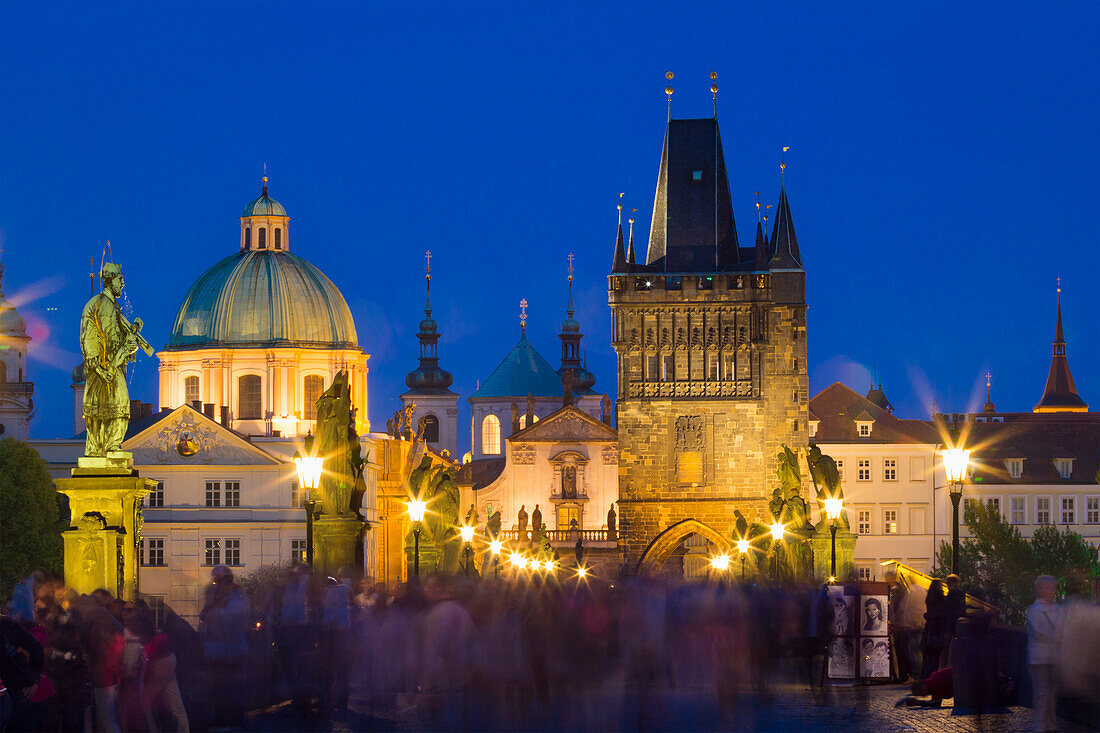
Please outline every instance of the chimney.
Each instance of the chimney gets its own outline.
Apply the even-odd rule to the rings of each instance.
[[[229,410],[228,406],[223,405],[219,407],[220,413],[220,421],[222,425],[228,427],[229,421]]]
[[[201,400],[193,400],[191,403],[191,407],[198,412],[203,412],[202,404]]]
[[[205,416],[209,419],[214,421],[214,409],[215,405],[212,403],[203,403],[203,407],[202,411]]]
[[[141,403],[141,411],[142,417],[151,417],[153,414],[153,407],[152,403]]]

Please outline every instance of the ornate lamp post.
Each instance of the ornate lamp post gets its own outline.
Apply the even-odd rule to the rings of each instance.
[[[313,522],[316,504],[315,493],[318,487],[323,465],[323,458],[314,455],[314,437],[308,433],[304,440],[305,457],[296,451],[294,457],[300,490],[305,491],[307,497],[303,503],[306,513],[306,528],[307,534],[306,561],[312,568],[314,557]]]
[[[773,553],[776,583],[779,584],[778,551],[777,543],[783,540],[785,529],[785,525],[781,523],[777,522],[770,525],[770,530],[773,543]]]
[[[474,526],[464,526],[459,529],[464,545],[465,567],[465,576],[469,578],[469,572],[471,549],[471,543],[473,539],[475,530]]]
[[[830,580],[835,581],[837,572],[836,559],[836,536],[838,529],[838,521],[842,514],[843,508],[843,500],[839,498],[828,498],[823,501],[825,512],[830,522],[831,540],[831,567]]]
[[[493,538],[489,543],[489,548],[492,559],[494,570],[494,577],[499,577],[499,556],[501,555],[503,543],[501,540]]]
[[[952,530],[952,573],[958,574],[959,540],[959,506],[962,494],[963,482],[966,476],[971,450],[959,448],[945,448],[940,451],[948,484],[953,509]]]
[[[426,502],[414,498],[407,503],[408,513],[413,524],[414,544],[414,575],[419,577],[419,539],[422,527],[422,523],[426,509]]]
[[[740,557],[741,567],[741,577],[742,585],[745,581],[745,558],[750,546],[750,540],[742,538],[736,541],[736,543]]]

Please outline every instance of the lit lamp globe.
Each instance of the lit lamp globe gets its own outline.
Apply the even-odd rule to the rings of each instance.
[[[587,576],[588,570],[583,566],[577,567],[577,576],[581,579],[585,579]]]
[[[947,481],[953,486],[961,484],[965,478],[967,472],[971,450],[958,448],[946,448],[941,450],[941,455],[946,475]]]
[[[781,523],[773,523],[770,527],[771,536],[774,541],[778,541],[782,540],[785,530],[785,525]]]
[[[554,571],[554,566],[553,561],[549,560],[545,560],[542,564],[542,569],[548,573]]]
[[[489,547],[491,554],[496,555],[501,554],[503,542],[499,540],[491,540],[489,543]]]
[[[834,521],[841,517],[843,509],[843,500],[839,498],[826,498],[823,503],[826,515],[830,520]]]
[[[712,568],[719,571],[723,571],[728,570],[730,560],[729,556],[724,554],[712,558],[711,561]]]
[[[527,563],[526,559],[521,555],[517,553],[513,553],[510,557],[510,563],[514,566],[520,569],[524,569]]]
[[[300,488],[304,490],[314,491],[318,488],[320,476],[322,471],[323,459],[313,455],[308,454],[304,456],[295,451],[294,459]]]
[[[736,543],[737,548],[740,554],[744,554],[749,550],[750,544],[749,539],[739,539]]]
[[[426,510],[426,502],[416,499],[414,499],[409,501],[407,505],[408,511],[411,521],[418,523],[423,521]]]
[[[459,531],[463,542],[468,543],[472,541],[474,535],[475,529],[473,526],[462,526]]]

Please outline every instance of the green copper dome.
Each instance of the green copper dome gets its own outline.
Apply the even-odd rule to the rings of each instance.
[[[247,204],[242,214],[242,217],[257,216],[278,216],[283,217],[287,216],[285,209],[279,202],[269,197],[266,185],[265,185],[261,196]]]
[[[357,334],[347,303],[332,281],[306,260],[286,251],[244,250],[225,258],[206,271],[188,291],[177,312],[168,346],[170,350],[229,346],[244,347],[279,346],[299,346],[315,348],[357,348]]]

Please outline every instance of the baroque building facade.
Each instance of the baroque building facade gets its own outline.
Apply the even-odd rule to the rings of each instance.
[[[621,214],[612,268],[608,278],[614,348],[618,359],[618,396],[620,547],[627,572],[654,573],[684,540],[699,534],[722,550],[731,544],[737,509],[750,520],[768,521],[767,500],[776,483],[776,460],[783,444],[797,450],[807,445],[807,393],[805,276],[785,187],[781,191],[769,240],[765,223],[758,222],[754,246],[739,245],[717,116],[709,119],[669,119],[665,134],[645,260],[634,257],[633,233],[624,248]]]
[[[12,437],[26,441],[29,431],[29,425],[34,409],[33,397],[34,385],[28,378],[27,357],[30,338],[26,331],[26,322],[19,314],[12,303],[5,299],[0,287],[0,437]],[[4,267],[0,262],[0,286],[2,282]]]

